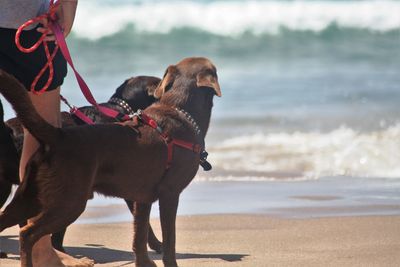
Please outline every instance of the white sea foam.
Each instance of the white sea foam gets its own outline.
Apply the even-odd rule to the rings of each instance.
[[[176,28],[189,27],[224,36],[237,36],[247,31],[257,34],[267,33],[272,34],[277,34],[282,26],[291,30],[308,30],[318,32],[327,28],[331,23],[336,23],[339,27],[365,29],[376,31],[387,31],[400,28],[400,1],[387,0],[347,1],[225,1],[198,2],[186,1],[136,2],[124,1],[119,3],[116,1],[111,4],[101,4],[102,1],[87,0],[79,3],[74,31],[78,36],[94,39],[114,34],[122,30],[129,24],[133,24],[138,31],[162,33],[166,33]]]
[[[248,136],[242,136],[227,140],[217,146],[209,147],[210,160],[215,167],[227,173],[261,173],[253,179],[272,180],[277,177],[270,177],[270,174],[290,173],[297,174],[289,179],[312,179],[327,176],[342,176],[392,178],[400,178],[400,125],[395,125],[384,130],[367,133],[360,133],[344,126],[328,133],[320,133],[316,132],[310,133],[301,132],[291,133],[275,133],[267,134],[261,133]],[[227,179],[235,180],[235,174]]]
[[[216,176],[208,175],[206,176],[201,173],[198,173],[194,180],[196,182],[251,182],[264,182],[285,181],[289,181],[296,182],[314,179],[316,179],[315,177],[299,176],[290,177],[286,177],[282,178],[283,177],[265,176],[251,176],[227,175],[229,176],[217,175]]]

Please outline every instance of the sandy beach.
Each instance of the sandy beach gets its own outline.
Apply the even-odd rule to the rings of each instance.
[[[193,182],[181,195],[177,221],[177,257],[179,266],[306,266],[400,266],[400,208],[398,195],[400,183],[397,179],[359,179],[343,177],[294,182]],[[132,233],[131,216],[122,200],[109,198],[103,198],[96,195],[95,199],[90,201],[86,210],[75,223],[68,228],[64,244],[68,253],[72,255],[89,257],[95,260],[97,266],[134,266],[134,257],[131,251]],[[13,227],[0,233],[0,250],[9,253],[9,259],[0,259],[0,267],[10,267],[19,266],[18,243],[18,227]],[[151,223],[158,237],[161,237],[157,202],[152,208]],[[159,266],[163,266],[160,255],[150,251],[150,256]]]
[[[337,266],[341,267],[366,266],[400,266],[400,52],[399,47],[400,25],[400,0],[297,1],[277,0],[262,1],[226,0],[147,1],[80,0],[72,31],[67,40],[74,64],[99,103],[108,101],[115,91],[127,78],[141,75],[162,77],[169,66],[189,56],[207,57],[215,64],[223,97],[214,97],[212,117],[205,144],[213,169],[209,173],[200,169],[193,182],[181,193],[177,217],[177,258],[179,267],[191,267]],[[134,266],[132,220],[124,201],[120,199],[100,197],[88,201],[85,212],[67,230],[64,245],[68,253],[75,256],[93,258],[99,267]],[[0,260],[0,267],[19,267],[18,226],[0,232],[0,252],[8,252],[8,258]],[[77,85],[76,79],[71,70],[62,85],[62,94],[72,104],[79,107],[88,105]],[[151,213],[151,223],[157,236],[161,237],[158,203],[154,203]],[[5,120],[15,117],[13,110],[0,95],[5,108]],[[158,266],[163,266],[160,254],[149,252]]]
[[[177,256],[179,266],[304,266],[400,266],[400,216],[337,217],[313,219],[284,219],[261,215],[200,215],[198,216],[179,216],[177,223]],[[92,258],[96,261],[96,266],[133,266],[134,259],[130,249],[131,245],[131,223],[126,223],[109,224],[75,224],[70,227],[66,237],[66,250],[73,255],[80,255]],[[9,259],[0,259],[0,267],[11,267],[18,266],[19,262],[17,252],[17,237],[18,229],[14,227],[3,232],[1,236],[1,247],[9,253]],[[157,266],[163,266],[159,255],[151,252],[150,257],[155,260]],[[160,229],[157,218],[151,222],[154,227],[158,236],[160,236]]]

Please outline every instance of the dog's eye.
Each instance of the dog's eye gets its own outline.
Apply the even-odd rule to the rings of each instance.
[[[172,80],[171,82],[168,83],[165,89],[165,91],[167,91],[171,89],[173,84]]]
[[[214,77],[218,77],[217,76],[216,72],[212,69],[208,69],[204,71],[205,76],[206,75],[209,75]]]

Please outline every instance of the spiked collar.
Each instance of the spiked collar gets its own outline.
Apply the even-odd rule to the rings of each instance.
[[[127,115],[133,115],[134,113],[134,112],[128,103],[122,99],[116,97],[112,97],[108,102],[109,103],[114,104],[122,108]]]
[[[193,117],[186,111],[182,109],[175,107],[175,110],[179,112],[184,115],[186,119],[190,122],[193,127],[193,128],[195,131],[196,135],[200,136],[201,132],[199,125],[197,123]]]

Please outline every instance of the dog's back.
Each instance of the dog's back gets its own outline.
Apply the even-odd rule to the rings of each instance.
[[[87,183],[84,188],[89,187],[87,194],[91,193],[91,187],[98,191],[107,195],[113,195],[124,198],[149,202],[155,201],[156,187],[164,173],[167,160],[167,148],[164,141],[155,130],[147,126],[138,127],[139,134],[130,127],[118,125],[100,125],[75,127],[60,129],[51,126],[38,115],[31,103],[24,88],[16,79],[5,73],[0,73],[0,91],[12,105],[22,123],[43,145],[32,162],[41,161],[41,166],[48,164],[61,176],[67,176],[65,183],[72,184]],[[195,141],[194,133],[187,121],[179,116],[176,111],[161,110],[156,104],[145,111],[159,120],[167,116],[170,123],[163,121],[160,125],[182,125],[186,127],[171,127],[170,136],[180,136],[191,137],[188,141]],[[198,159],[196,164],[190,164],[191,172],[195,172],[198,167]],[[189,156],[189,162],[196,162],[197,155],[191,153],[195,158]],[[75,168],[79,157],[81,164],[80,168]],[[47,158],[51,158],[51,162],[42,161]],[[146,194],[134,194],[138,192],[146,192]],[[63,190],[68,190],[68,186],[64,186]],[[111,182],[115,186],[108,186]],[[52,157],[47,157],[48,152]],[[149,162],[152,166],[149,169]],[[129,177],[139,177],[134,179]]]

